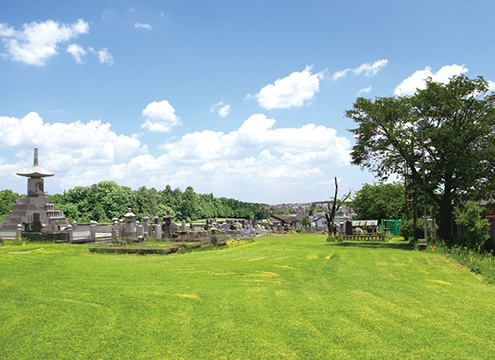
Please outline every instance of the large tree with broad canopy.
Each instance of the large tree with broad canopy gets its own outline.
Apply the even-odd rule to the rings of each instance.
[[[473,199],[487,198],[493,190],[495,183],[495,94],[489,90],[489,84],[481,77],[470,79],[463,75],[454,77],[446,84],[427,80],[425,89],[419,90],[412,96],[377,98],[373,100],[358,97],[351,110],[346,111],[346,116],[353,119],[359,126],[349,131],[355,134],[355,144],[351,153],[352,163],[369,170],[382,180],[393,174],[398,174],[405,177],[418,186],[423,183],[422,176],[424,171],[426,182],[424,188],[428,197],[438,205],[439,236],[448,241],[453,240],[453,210],[455,202],[466,198]]]

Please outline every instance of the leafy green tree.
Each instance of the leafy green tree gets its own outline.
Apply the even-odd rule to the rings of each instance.
[[[199,206],[198,197],[193,188],[189,185],[184,192],[182,199],[178,208],[178,212],[179,212],[182,218],[188,221],[192,220],[196,220],[202,218],[203,213]]]
[[[305,227],[306,227],[310,226],[311,222],[309,218],[307,216],[305,217],[301,220],[301,225]]]
[[[223,217],[233,217],[249,219],[263,219],[268,217],[268,211],[263,204],[257,204],[245,203],[237,200],[224,198],[215,198],[212,193],[200,195],[194,192],[192,187],[187,187],[184,193],[177,187],[174,191],[168,184],[163,191],[158,191],[154,188],[148,189],[144,186],[135,191],[126,186],[120,186],[112,181],[102,181],[89,187],[78,186],[63,193],[51,195],[50,200],[57,209],[61,209],[69,220],[80,223],[95,220],[101,222],[109,222],[113,217],[122,218],[130,206],[138,219],[143,221],[146,216],[152,218],[156,215],[162,217],[169,211],[176,220],[194,220],[202,218]],[[8,200],[5,208],[11,209],[11,205]],[[11,201],[15,202],[16,194]],[[2,205],[0,197],[0,206]]]
[[[404,186],[400,183],[397,182],[393,183],[380,183],[372,185],[366,184],[359,190],[356,193],[352,202],[352,207],[355,211],[359,219],[379,220],[384,219],[402,219],[404,216],[406,203],[405,198]]]
[[[92,210],[90,214],[90,219],[96,221],[100,223],[106,223],[110,222],[110,219],[108,219],[101,203],[97,203],[95,207]]]
[[[316,216],[318,209],[316,203],[312,203],[311,207],[309,211],[309,216]]]
[[[199,195],[198,198],[199,206],[202,210],[205,218],[213,218],[217,216],[217,213],[214,202],[214,198],[213,194],[209,193],[211,194],[207,194]]]
[[[109,221],[115,217],[120,219],[127,212],[128,208],[132,206],[135,201],[135,194],[129,187],[121,186],[112,181],[103,181],[98,183],[98,201],[101,205],[105,214],[105,216]]]
[[[269,212],[267,208],[266,204],[253,204],[254,212],[254,219],[258,220],[267,219],[269,216]]]
[[[149,189],[143,186],[136,191],[135,197],[135,202],[133,208],[133,212],[135,213],[138,220],[143,221],[145,217],[153,218],[158,212],[158,193],[155,188]]]
[[[490,224],[486,218],[480,217],[484,214],[484,209],[477,205],[477,203],[473,201],[468,201],[463,208],[458,207],[454,209],[455,221],[457,225],[464,227],[464,233],[461,240],[463,245],[469,248],[480,252],[486,243],[491,239],[489,233]]]
[[[462,75],[454,77],[446,84],[438,83],[428,79],[425,90],[418,90],[413,96],[370,99],[358,98],[354,104],[353,109],[347,111],[346,115],[358,124],[358,128],[350,130],[355,134],[356,143],[351,152],[352,163],[368,169],[381,179],[393,174],[401,174],[417,185],[422,183],[422,172],[424,168],[426,180],[425,190],[428,196],[438,207],[439,235],[449,242],[453,240],[453,201],[468,197],[475,198],[487,197],[495,185],[495,144],[494,140],[495,118],[495,94],[489,91],[488,84],[481,76],[473,80]]]
[[[0,222],[3,222],[6,217],[7,217],[12,209],[12,205],[16,202],[16,199],[21,196],[20,195],[11,191],[12,190],[2,190],[4,191],[0,191]]]
[[[88,222],[93,219],[91,219],[91,214],[92,210],[96,208],[97,192],[97,185],[94,185],[90,187],[84,186],[77,186],[67,191],[64,191],[64,205],[71,204],[76,205],[76,210],[74,211],[73,207],[60,206],[60,204],[55,204],[62,210],[68,214],[66,215],[72,216],[73,220],[79,223],[84,222]]]

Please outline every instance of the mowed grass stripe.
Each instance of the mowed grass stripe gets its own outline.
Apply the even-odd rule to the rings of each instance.
[[[247,359],[327,359],[391,358],[406,359],[428,358],[443,359],[490,359],[495,353],[495,287],[484,283],[470,271],[435,254],[410,251],[400,242],[381,245],[357,243],[339,245],[325,242],[325,236],[259,238],[253,243],[217,250],[176,255],[107,255],[90,253],[85,246],[32,244],[27,246],[0,247],[0,358],[10,359],[35,358],[80,359],[94,358]]]

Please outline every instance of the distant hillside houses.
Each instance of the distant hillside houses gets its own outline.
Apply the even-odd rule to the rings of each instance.
[[[331,208],[333,202],[312,202],[310,203],[286,203],[274,205],[270,205],[266,208],[272,213],[300,214],[310,215],[323,214],[328,211],[328,205],[329,203]],[[340,210],[340,212],[347,214],[351,214],[355,212],[348,206],[342,203]],[[316,214],[310,214],[310,211],[314,203],[316,206]]]
[[[328,205],[332,206],[332,202],[317,202],[317,203],[293,203],[272,205],[268,205],[267,208],[271,213],[299,214],[311,215],[315,216],[318,214],[322,215],[328,211]],[[339,214],[346,216],[350,216],[355,215],[354,210],[350,207],[342,203],[339,210]],[[316,214],[310,214],[310,210],[313,205],[314,204],[316,205]]]
[[[328,203],[324,202],[316,203],[317,209],[312,215],[310,213],[313,203],[299,203],[281,204],[269,206],[270,216],[270,221],[273,226],[288,230],[300,228],[302,227],[301,221],[307,216],[310,221],[310,226],[312,231],[326,231],[328,226],[325,214],[328,210]],[[345,221],[352,220],[357,216],[351,207],[342,204],[335,218],[335,225],[343,228]],[[332,204],[331,202],[329,207],[331,208]]]

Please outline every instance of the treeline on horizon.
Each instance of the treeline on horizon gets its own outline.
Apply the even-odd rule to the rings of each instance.
[[[77,186],[60,194],[48,195],[50,202],[54,204],[56,209],[62,210],[70,222],[86,223],[92,220],[102,223],[109,223],[114,217],[121,219],[130,207],[138,220],[143,221],[148,216],[152,222],[156,215],[161,219],[169,211],[175,221],[185,220],[188,222],[201,219],[218,218],[261,219],[269,217],[266,208],[266,204],[248,203],[233,199],[222,197],[218,198],[211,194],[197,194],[191,186],[187,187],[183,192],[180,188],[173,189],[168,184],[163,190],[149,189],[143,186],[136,190],[118,184],[112,181],[103,181],[89,186]],[[9,190],[2,190],[0,194],[0,222],[2,222],[12,209],[12,205],[20,195]]]

